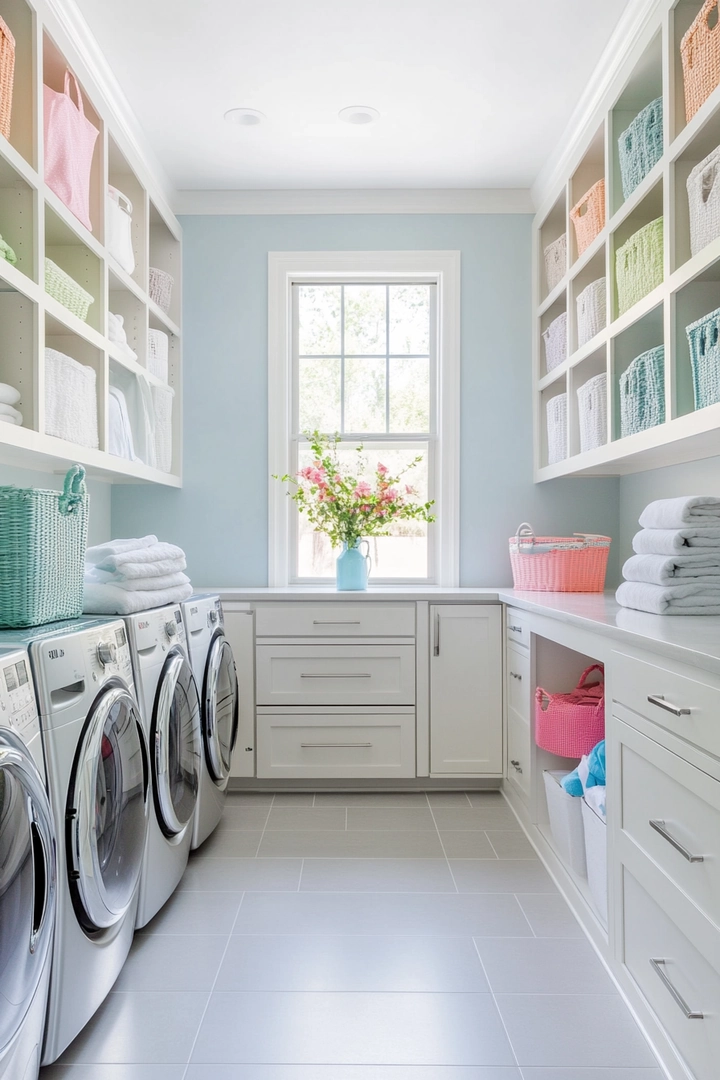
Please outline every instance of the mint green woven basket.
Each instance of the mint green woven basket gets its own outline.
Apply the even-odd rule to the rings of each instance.
[[[665,419],[664,349],[662,345],[641,354],[633,360],[619,379],[620,401],[621,434],[623,438],[663,423]]]
[[[85,485],[85,470],[79,465],[72,465],[65,478],[63,491],[0,486],[0,628],[14,628],[41,625],[52,621],[77,617],[82,613],[84,565],[87,537],[89,501]]]
[[[616,251],[615,260],[618,307],[618,314],[621,315],[663,282],[663,218],[660,217],[639,229]]]

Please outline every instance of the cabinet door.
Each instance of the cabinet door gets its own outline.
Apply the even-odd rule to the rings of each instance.
[[[500,605],[438,605],[431,607],[430,710],[431,750],[431,774],[502,775],[502,622]]]
[[[223,605],[225,633],[233,651],[238,677],[238,733],[230,773],[230,777],[246,777],[255,775],[255,706],[254,661],[255,639],[253,610],[247,605],[227,602]]]

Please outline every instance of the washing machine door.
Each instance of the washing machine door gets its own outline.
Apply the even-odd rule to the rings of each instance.
[[[200,704],[197,688],[190,664],[179,649],[173,649],[168,655],[159,678],[154,705],[150,739],[155,807],[159,826],[168,838],[179,836],[192,821],[198,795],[200,760]]]
[[[207,768],[214,782],[220,785],[226,782],[230,773],[232,753],[237,736],[238,724],[238,682],[232,649],[221,629],[213,636],[206,663],[203,691],[203,739]]]
[[[26,747],[14,734],[3,730],[0,734],[0,1058],[22,1024],[49,963],[55,912],[56,883],[54,826],[44,783]]]
[[[70,779],[66,815],[66,832],[69,885],[75,911],[81,925],[88,934],[107,929],[123,918],[133,902],[141,870],[147,827],[148,764],[144,737],[136,703],[126,685],[119,679],[109,679],[93,702],[78,743]]]

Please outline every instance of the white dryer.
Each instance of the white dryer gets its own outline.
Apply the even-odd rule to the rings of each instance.
[[[140,717],[134,695],[130,649],[122,620],[80,619],[27,630],[0,632],[0,646],[14,635],[28,650],[37,694],[50,799],[58,837],[57,854],[58,872],[57,913],[46,1030],[41,1064],[49,1064],[57,1058],[91,1018],[112,987],[126,959],[133,937],[148,816],[148,756]]]
[[[20,648],[0,651],[0,1080],[35,1080],[39,1071],[49,989],[56,896],[55,828],[46,789],[46,777],[36,701],[27,653]]]
[[[161,908],[173,893],[185,870],[190,850],[193,820],[197,801],[201,758],[200,729],[200,704],[196,684],[186,653],[186,640],[180,604],[125,616],[125,621],[131,646],[138,698],[148,741],[152,797],[137,916],[137,927],[144,926]]]
[[[212,832],[220,821],[223,812],[238,724],[238,681],[232,649],[225,635],[222,605],[218,596],[197,595],[182,604],[189,657],[200,693],[201,706],[202,760],[199,782],[198,802],[193,827],[192,847],[197,849]]]

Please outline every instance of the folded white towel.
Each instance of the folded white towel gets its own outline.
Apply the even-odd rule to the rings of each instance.
[[[616,599],[620,605],[638,610],[667,615],[715,615],[720,614],[720,585],[695,584],[687,583],[665,586],[633,581],[624,581],[617,590]]]
[[[23,422],[23,417],[21,413],[14,410],[15,415],[0,414],[0,422],[5,422],[17,426],[22,426]]]
[[[119,580],[136,581],[151,577],[156,577],[180,572],[186,569],[187,563],[184,555],[178,557],[166,559],[160,559],[154,562],[125,563],[118,571],[111,571]],[[107,565],[103,564],[99,569],[105,570]]]
[[[706,583],[720,585],[720,548],[716,554],[699,553],[695,555],[675,555],[669,556],[649,554],[645,555],[636,554],[625,562],[622,572],[625,580],[651,583],[661,585],[672,584],[683,580],[697,584]]]
[[[144,564],[154,564],[153,574],[158,575],[162,573],[185,569],[186,564],[184,551],[175,545],[163,542],[158,542],[151,545],[110,555],[94,564],[101,569],[120,572],[126,577],[141,576],[136,568]],[[156,568],[165,562],[174,564],[167,570]]]
[[[693,496],[659,500],[650,503],[640,515],[639,523],[643,529],[679,529],[689,525],[714,525],[720,527],[720,498],[709,496]]]
[[[133,461],[137,459],[134,449],[132,430],[124,393],[118,387],[110,386],[108,392],[108,450],[110,454]]]
[[[697,553],[704,554],[713,551],[720,553],[720,526],[714,527],[691,526],[680,529],[644,529],[635,535],[632,542],[633,550],[638,554],[672,555],[676,553],[691,554]]]
[[[21,396],[20,392],[15,388],[8,384],[4,383],[0,383],[0,403],[12,406],[16,405],[19,401]]]
[[[188,576],[180,571],[153,576],[130,578],[110,572],[101,570],[93,566],[86,566],[85,577],[85,584],[112,584],[126,591],[156,591],[187,584],[191,581]],[[147,564],[149,568],[153,564]]]
[[[180,585],[174,588],[150,591],[128,591],[111,584],[86,583],[84,586],[83,611],[88,614],[114,614],[123,615],[181,602],[192,596],[193,588],[190,584]]]
[[[8,404],[0,402],[0,415],[6,416],[13,419],[16,423],[19,416],[22,419],[21,413],[14,407]]]
[[[86,563],[98,565],[107,558],[129,551],[135,551],[141,548],[146,548],[158,543],[158,537],[152,534],[139,538],[116,539],[103,544],[87,548],[85,558]]]

